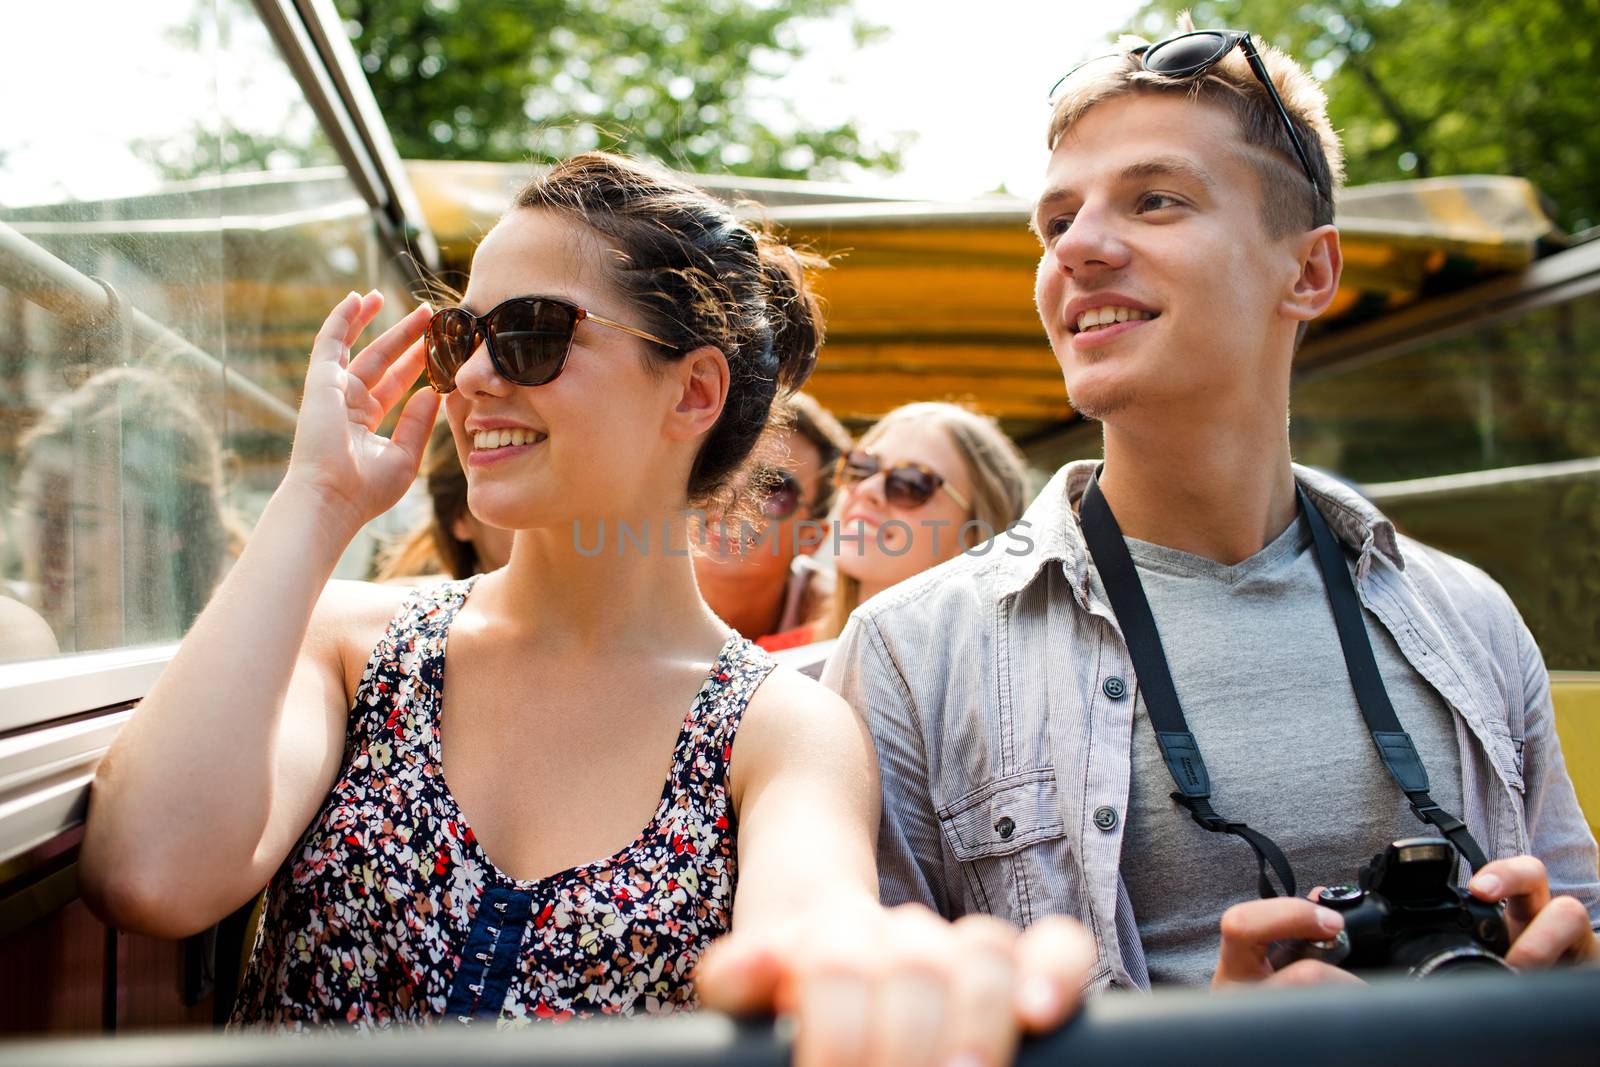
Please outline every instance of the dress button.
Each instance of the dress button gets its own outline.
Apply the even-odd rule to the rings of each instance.
[[[1008,816],[1002,816],[995,824],[994,828],[1002,840],[1009,840],[1012,836],[1015,830],[1015,822]]]
[[[1115,700],[1121,700],[1127,693],[1127,685],[1121,677],[1112,676],[1105,679],[1103,686],[1103,691],[1108,698]]]
[[[1118,824],[1118,815],[1115,809],[1109,806],[1100,806],[1095,809],[1092,816],[1095,826],[1103,831],[1113,830]]]

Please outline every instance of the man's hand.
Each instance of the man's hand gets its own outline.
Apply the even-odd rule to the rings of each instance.
[[[1561,962],[1600,960],[1600,950],[1585,906],[1572,896],[1551,897],[1546,870],[1542,862],[1528,854],[1489,862],[1468,882],[1468,890],[1482,902],[1507,901],[1506,919],[1512,945],[1505,962],[1520,969],[1546,968]]]
[[[796,1067],[944,1067],[948,1065],[1003,1067],[1012,1061],[1021,1032],[1040,1033],[1059,1027],[1074,1013],[1096,958],[1094,943],[1081,924],[1063,917],[1048,917],[1024,931],[990,916],[967,916],[951,924],[917,904],[885,909],[872,905],[813,914],[780,931],[734,932],[709,948],[696,972],[697,991],[703,1006],[736,1014],[780,1013],[797,1021]]]
[[[1212,984],[1214,989],[1236,983],[1265,983],[1291,985],[1330,983],[1359,983],[1361,979],[1322,960],[1300,959],[1280,970],[1275,969],[1268,956],[1272,942],[1292,940],[1319,941],[1333,938],[1345,927],[1342,914],[1300,897],[1281,897],[1247,902],[1230,907],[1222,916],[1219,957]]]

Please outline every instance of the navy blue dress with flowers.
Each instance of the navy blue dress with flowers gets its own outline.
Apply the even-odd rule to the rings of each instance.
[[[466,822],[441,773],[440,712],[447,628],[475,582],[471,578],[412,592],[368,661],[351,711],[341,774],[308,830],[270,884],[256,943],[233,1014],[232,1024],[294,1029],[336,1023],[371,1029],[432,1020],[491,1019],[503,1024],[604,1014],[665,1013],[695,1006],[689,974],[707,944],[729,929],[736,881],[736,849],[726,774],[735,734],[749,698],[774,665],[770,656],[736,634],[726,642],[683,722],[666,786],[652,819],[629,846],[611,856],[534,881],[512,878],[494,867]]]

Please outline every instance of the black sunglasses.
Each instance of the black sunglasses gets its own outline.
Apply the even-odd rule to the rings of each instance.
[[[1195,77],[1219,62],[1235,47],[1241,47],[1252,71],[1265,88],[1287,132],[1300,163],[1318,196],[1324,196],[1321,184],[1317,178],[1307,151],[1248,32],[1231,30],[1199,30],[1178,35],[1153,44],[1138,47],[1126,54],[1137,58],[1143,70],[1175,79]],[[1100,56],[1073,67],[1052,86],[1049,98],[1053,103],[1060,88],[1073,74],[1086,65],[1108,57]]]
[[[427,370],[431,386],[442,395],[454,391],[456,375],[475,350],[481,336],[495,371],[510,383],[527,386],[543,385],[557,378],[564,367],[578,324],[586,320],[618,330],[676,351],[678,347],[652,334],[597,315],[566,301],[543,297],[513,297],[478,317],[462,307],[444,308],[434,313],[426,332]]]
[[[885,469],[878,456],[856,449],[837,460],[837,480],[842,486],[863,482],[881,471],[885,472],[884,497],[890,503],[907,509],[920,507],[928,502],[936,491],[942,489],[965,510],[970,510],[970,505],[963,495],[950,486],[941,475],[922,465],[913,463],[901,463]]]
[[[803,488],[795,475],[786,470],[771,468],[762,470],[757,476],[756,482],[761,499],[761,512],[764,517],[773,521],[782,521],[792,516],[799,508],[803,500]]]

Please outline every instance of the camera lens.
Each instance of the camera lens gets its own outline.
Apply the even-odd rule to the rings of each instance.
[[[1499,956],[1467,937],[1448,935],[1436,935],[1416,939],[1395,952],[1396,961],[1408,966],[1409,976],[1420,979],[1477,973],[1505,972],[1511,969]]]

